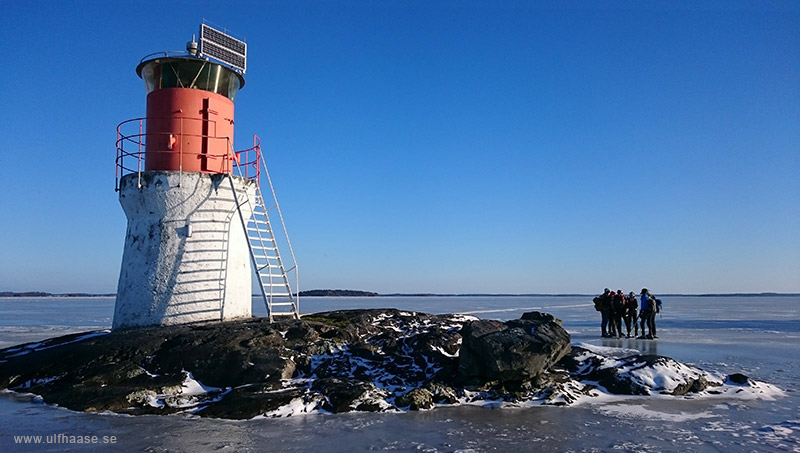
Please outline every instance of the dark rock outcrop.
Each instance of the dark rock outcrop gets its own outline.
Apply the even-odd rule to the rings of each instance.
[[[537,312],[524,313],[520,320],[514,320],[503,323],[489,320],[477,320],[466,324],[461,332],[463,339],[459,362],[459,373],[466,382],[477,383],[492,381],[509,382],[519,382],[532,380],[545,372],[570,350],[570,336],[562,327],[560,322],[551,315]]]
[[[262,319],[244,321],[98,332],[61,337],[0,351],[0,387],[41,395],[45,400],[74,410],[118,412],[132,414],[167,413],[191,410],[200,415],[229,418],[248,418],[265,414],[280,415],[281,408],[289,405],[333,412],[356,410],[374,411],[392,409],[400,396],[413,402],[401,405],[422,409],[432,407],[434,400],[454,402],[456,392],[448,386],[456,374],[462,324],[472,319],[456,315],[430,315],[387,309],[326,312],[271,324]],[[426,394],[428,399],[422,402],[418,396]]]
[[[0,350],[0,387],[40,395],[46,402],[81,411],[110,411],[129,414],[164,414],[189,411],[201,416],[241,419],[263,416],[283,416],[312,411],[343,412],[429,409],[437,405],[504,401],[515,405],[537,400],[540,404],[566,405],[597,394],[598,387],[615,394],[646,395],[655,392],[677,395],[724,384],[710,380],[700,371],[659,356],[639,356],[617,359],[570,346],[570,337],[553,316],[536,312],[526,313],[518,320],[499,322],[458,315],[433,315],[388,309],[325,312],[270,324],[265,319],[76,334]],[[755,385],[745,375],[731,375],[727,381],[738,386]],[[664,367],[670,380],[650,381]]]

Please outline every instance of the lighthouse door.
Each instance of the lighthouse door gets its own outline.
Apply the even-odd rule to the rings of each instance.
[[[219,168],[220,166],[218,160],[221,161],[223,156],[218,155],[215,144],[216,140],[216,118],[219,114],[213,107],[211,98],[206,97],[203,101],[203,108],[202,112],[203,118],[202,136],[201,165],[202,171],[211,172],[221,172]]]
[[[209,93],[203,99],[201,112],[202,118],[202,144],[199,158],[201,171],[216,173],[232,173],[233,147],[233,102],[227,98],[213,93]]]

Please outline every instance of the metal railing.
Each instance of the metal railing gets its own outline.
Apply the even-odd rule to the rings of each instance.
[[[141,173],[145,171],[145,165],[146,155],[178,155],[178,171],[183,172],[183,163],[189,159],[195,160],[199,158],[213,161],[218,160],[223,161],[218,165],[209,166],[221,170],[209,172],[232,174],[234,165],[241,167],[244,171],[244,176],[257,181],[260,176],[260,141],[254,136],[254,147],[239,151],[234,151],[230,138],[188,133],[183,132],[184,121],[200,121],[212,124],[216,122],[195,118],[181,118],[179,131],[171,132],[146,133],[146,118],[136,118],[120,123],[117,127],[115,170],[115,190],[119,191],[121,178],[128,174],[135,173],[139,174],[138,183],[141,188]],[[225,141],[224,145],[210,148],[224,148],[226,153],[213,153],[183,152],[183,146],[178,146],[178,150],[166,149],[147,149],[147,139],[154,140],[161,138],[168,142],[182,143],[184,137],[207,140],[211,143],[215,141]]]
[[[239,174],[238,176],[253,180],[259,183],[261,174],[261,165],[262,159],[260,138],[254,134],[253,139],[253,146],[250,148],[234,152],[234,157],[235,165]]]

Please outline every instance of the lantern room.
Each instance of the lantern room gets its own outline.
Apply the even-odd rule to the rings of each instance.
[[[148,93],[147,97],[145,143],[146,141],[145,171],[184,171],[214,173],[231,173],[233,164],[234,100],[238,91],[245,83],[241,74],[223,65],[195,56],[171,56],[163,55],[142,61],[136,68],[136,72],[143,80]]]

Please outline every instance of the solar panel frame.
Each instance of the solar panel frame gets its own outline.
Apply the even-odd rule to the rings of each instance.
[[[247,45],[246,43],[227,34],[211,27],[203,23],[200,27],[199,54],[211,57],[235,69],[239,69],[243,75],[246,71],[246,61]]]

